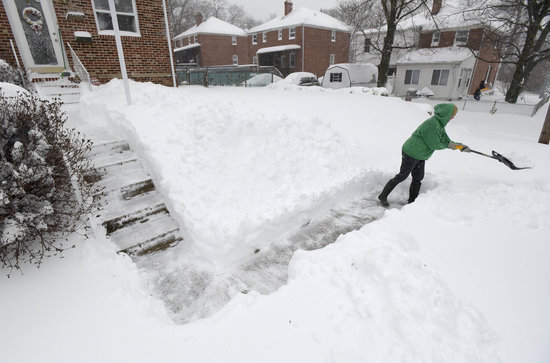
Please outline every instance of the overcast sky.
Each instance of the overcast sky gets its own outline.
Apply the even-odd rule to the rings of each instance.
[[[242,5],[245,9],[247,13],[258,20],[264,21],[272,14],[276,14],[278,17],[284,15],[284,0],[228,0],[228,4],[232,4]],[[337,0],[293,0],[294,7],[304,7],[316,10],[323,8],[331,8],[337,6]]]

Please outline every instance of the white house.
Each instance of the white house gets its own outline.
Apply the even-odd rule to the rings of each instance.
[[[474,68],[476,61],[474,54],[470,49],[463,47],[446,47],[444,48],[423,48],[412,51],[401,58],[396,62],[398,70],[395,79],[393,93],[396,96],[406,96],[409,90],[415,90],[419,91],[426,87],[433,91],[433,98],[450,99],[455,99],[464,97],[467,95],[471,80],[472,70]]]

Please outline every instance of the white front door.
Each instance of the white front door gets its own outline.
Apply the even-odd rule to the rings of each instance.
[[[52,0],[2,0],[7,13],[14,36],[25,67],[36,73],[55,73],[64,70],[64,65],[62,47],[59,35],[59,30],[53,5]]]
[[[467,96],[471,80],[472,70],[473,69],[467,68],[462,68],[457,88],[458,88],[459,95],[462,97],[466,97]]]

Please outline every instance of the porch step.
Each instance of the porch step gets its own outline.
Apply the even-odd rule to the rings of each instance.
[[[175,246],[183,240],[178,224],[172,217],[161,195],[156,189],[153,181],[150,175],[140,162],[125,140],[115,140],[101,144],[94,145],[89,155],[98,170],[97,174],[87,176],[86,180],[95,180],[104,190],[95,196],[104,207],[98,215],[102,225],[105,229],[108,236],[116,246],[118,251],[132,255],[142,255],[159,251]]]
[[[72,104],[79,103],[81,93],[80,92],[80,86],[72,80],[68,78],[62,78],[58,75],[53,74],[49,75],[43,75],[43,78],[36,78],[32,80],[42,97],[53,99],[59,99],[66,104]]]

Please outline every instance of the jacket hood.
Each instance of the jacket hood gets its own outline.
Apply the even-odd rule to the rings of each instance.
[[[443,104],[437,104],[434,108],[434,116],[439,122],[442,126],[446,126],[450,120],[454,111],[455,105],[451,103],[445,103]]]

